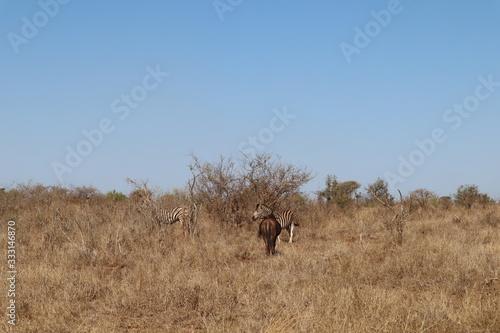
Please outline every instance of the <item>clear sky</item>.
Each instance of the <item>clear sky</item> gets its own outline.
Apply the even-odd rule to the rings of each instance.
[[[108,1],[51,0],[29,1],[0,0],[0,154],[0,186],[30,180],[48,185],[94,186],[104,192],[114,189],[127,193],[131,190],[124,178],[149,180],[149,184],[167,190],[184,186],[189,176],[190,151],[206,161],[216,161],[220,155],[238,158],[240,153],[267,152],[280,155],[284,161],[309,168],[316,176],[303,190],[322,190],[327,174],[337,175],[340,181],[355,180],[366,186],[380,177],[388,180],[393,191],[400,188],[404,193],[421,187],[449,196],[462,184],[474,184],[494,198],[500,198],[500,0],[302,1],[295,0],[259,1],[242,0]]]

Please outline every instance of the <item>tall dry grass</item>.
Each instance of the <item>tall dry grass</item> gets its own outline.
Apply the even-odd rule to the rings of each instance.
[[[278,243],[278,255],[269,258],[265,253],[263,241],[257,237],[257,221],[236,230],[228,229],[202,215],[200,221],[200,236],[185,239],[178,223],[157,231],[146,228],[148,221],[128,202],[70,200],[66,197],[35,201],[23,197],[13,198],[3,195],[1,208],[2,220],[14,219],[17,223],[17,324],[13,331],[24,332],[500,332],[500,209],[495,206],[469,211],[453,207],[447,210],[432,208],[415,212],[406,223],[401,247],[396,245],[385,227],[386,212],[379,208],[360,208],[344,213],[311,204],[301,216],[295,243]],[[4,315],[0,330],[7,331],[12,328]],[[6,249],[6,227],[0,237],[1,246]],[[1,290],[7,291],[6,279],[2,279]],[[3,297],[2,308],[7,306]]]

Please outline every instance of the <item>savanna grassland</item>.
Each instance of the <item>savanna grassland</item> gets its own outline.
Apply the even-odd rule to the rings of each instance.
[[[184,237],[180,223],[165,226],[160,230],[149,227],[148,218],[140,214],[132,200],[82,199],[56,193],[30,196],[15,190],[0,194],[2,226],[0,242],[5,254],[7,247],[7,221],[16,220],[16,326],[9,325],[5,313],[0,325],[0,331],[32,332],[500,332],[500,207],[496,204],[473,208],[429,206],[414,210],[405,223],[401,246],[396,243],[385,223],[392,218],[387,210],[377,205],[358,207],[343,211],[313,202],[304,203],[299,213],[300,223],[292,244],[287,243],[288,235],[284,230],[277,255],[272,257],[265,255],[263,240],[257,237],[258,222],[251,222],[252,207],[241,208],[248,211],[248,223],[238,228],[225,226],[202,210],[199,219],[199,235]],[[4,295],[7,291],[8,283],[4,275],[0,287]],[[2,309],[6,314],[7,300],[2,296]],[[4,273],[7,266],[6,259],[1,264]],[[165,202],[171,208],[175,202]]]

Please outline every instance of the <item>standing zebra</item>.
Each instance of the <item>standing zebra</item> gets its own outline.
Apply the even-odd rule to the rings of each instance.
[[[176,207],[172,209],[161,209],[154,206],[153,213],[153,217],[159,224],[161,228],[161,223],[168,224],[172,224],[180,221],[181,226],[184,226],[186,221],[188,220],[189,210],[185,207]]]
[[[262,220],[259,227],[259,233],[262,237],[266,246],[266,253],[274,255],[276,252],[276,239],[279,235],[281,231],[281,227],[279,223],[276,219],[273,213],[272,209],[265,205],[259,203],[256,205],[256,209],[252,217],[253,220],[261,219]]]
[[[157,222],[161,229],[162,224],[173,224],[179,221],[183,228],[189,220],[189,211],[187,207],[182,207],[178,206],[171,209],[167,209],[159,208],[151,199],[149,194],[144,199],[142,204],[140,210],[150,211],[151,215],[153,221]]]
[[[289,243],[292,243],[294,226],[299,226],[299,225],[296,221],[296,217],[294,213],[290,210],[285,210],[280,213],[276,213],[275,215],[276,219],[279,223],[282,229],[286,229],[289,234]],[[279,235],[278,237],[278,241],[281,242]]]

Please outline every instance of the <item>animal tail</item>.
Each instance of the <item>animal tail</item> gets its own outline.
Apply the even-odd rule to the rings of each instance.
[[[267,224],[265,232],[266,233],[266,237],[269,249],[270,249],[271,254],[274,254],[275,250],[275,244],[273,240],[271,235],[272,233],[271,226]]]

